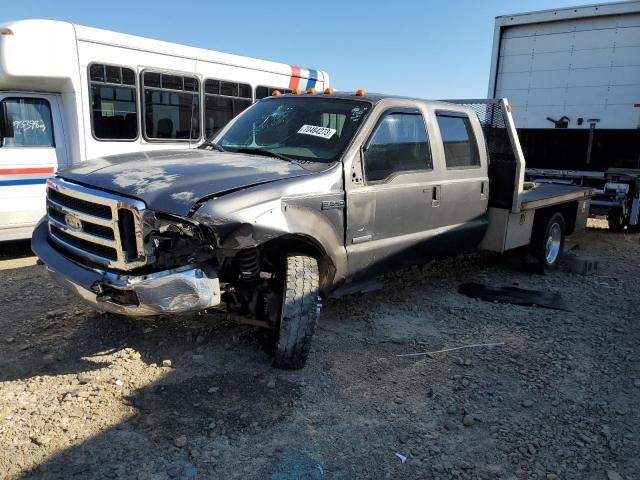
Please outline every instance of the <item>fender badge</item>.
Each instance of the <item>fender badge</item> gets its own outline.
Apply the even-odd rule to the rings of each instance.
[[[344,208],[345,204],[344,200],[328,200],[322,202],[322,206],[321,209],[323,210],[336,209],[340,209]]]

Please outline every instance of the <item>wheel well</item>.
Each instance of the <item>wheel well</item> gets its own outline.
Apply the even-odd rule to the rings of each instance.
[[[323,248],[318,242],[311,238],[303,235],[286,235],[269,241],[264,244],[263,247],[265,254],[273,258],[282,256],[288,253],[298,253],[308,255],[317,259],[320,277],[320,289],[323,293],[327,292],[332,284],[336,269],[331,259]]]
[[[565,235],[567,236],[572,234],[575,229],[576,220],[578,209],[578,202],[569,202],[562,204],[543,208],[536,210],[535,218],[545,217],[548,218],[556,212],[560,212],[564,218],[566,230]]]

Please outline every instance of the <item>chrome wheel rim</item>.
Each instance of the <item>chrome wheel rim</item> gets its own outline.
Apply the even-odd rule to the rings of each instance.
[[[556,223],[554,223],[549,230],[549,234],[546,241],[545,250],[545,256],[547,264],[551,265],[555,263],[560,253],[562,235],[560,225]]]

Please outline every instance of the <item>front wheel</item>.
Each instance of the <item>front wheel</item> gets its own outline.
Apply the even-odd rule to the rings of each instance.
[[[535,263],[539,273],[554,269],[558,266],[563,255],[566,227],[563,215],[559,212],[555,212],[550,216],[543,216],[535,220],[531,247]]]
[[[310,349],[311,340],[315,331],[319,317],[321,305],[319,294],[319,272],[317,260],[312,257],[301,255],[292,255],[286,257],[284,266],[282,303],[279,321],[276,327],[275,352],[273,364],[276,368],[289,369],[300,369],[305,365]]]

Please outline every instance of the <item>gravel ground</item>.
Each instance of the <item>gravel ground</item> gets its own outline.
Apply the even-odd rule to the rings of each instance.
[[[297,372],[270,369],[259,331],[231,323],[218,313],[158,321],[138,321],[95,313],[51,282],[41,266],[14,268],[8,263],[0,273],[0,478],[163,479],[201,478],[274,479],[430,478],[439,479],[640,479],[640,378],[637,274],[640,256],[640,236],[593,229],[576,234],[577,251],[601,259],[596,276],[575,276],[565,268],[544,276],[523,273],[514,259],[482,254],[435,262],[423,270],[412,270],[385,277],[383,291],[326,301],[307,367]],[[467,281],[561,292],[571,312],[484,302],[456,294],[457,285]],[[396,355],[486,342],[505,344],[492,348],[474,348],[410,358]],[[1,257],[24,256],[25,246],[4,247]]]

